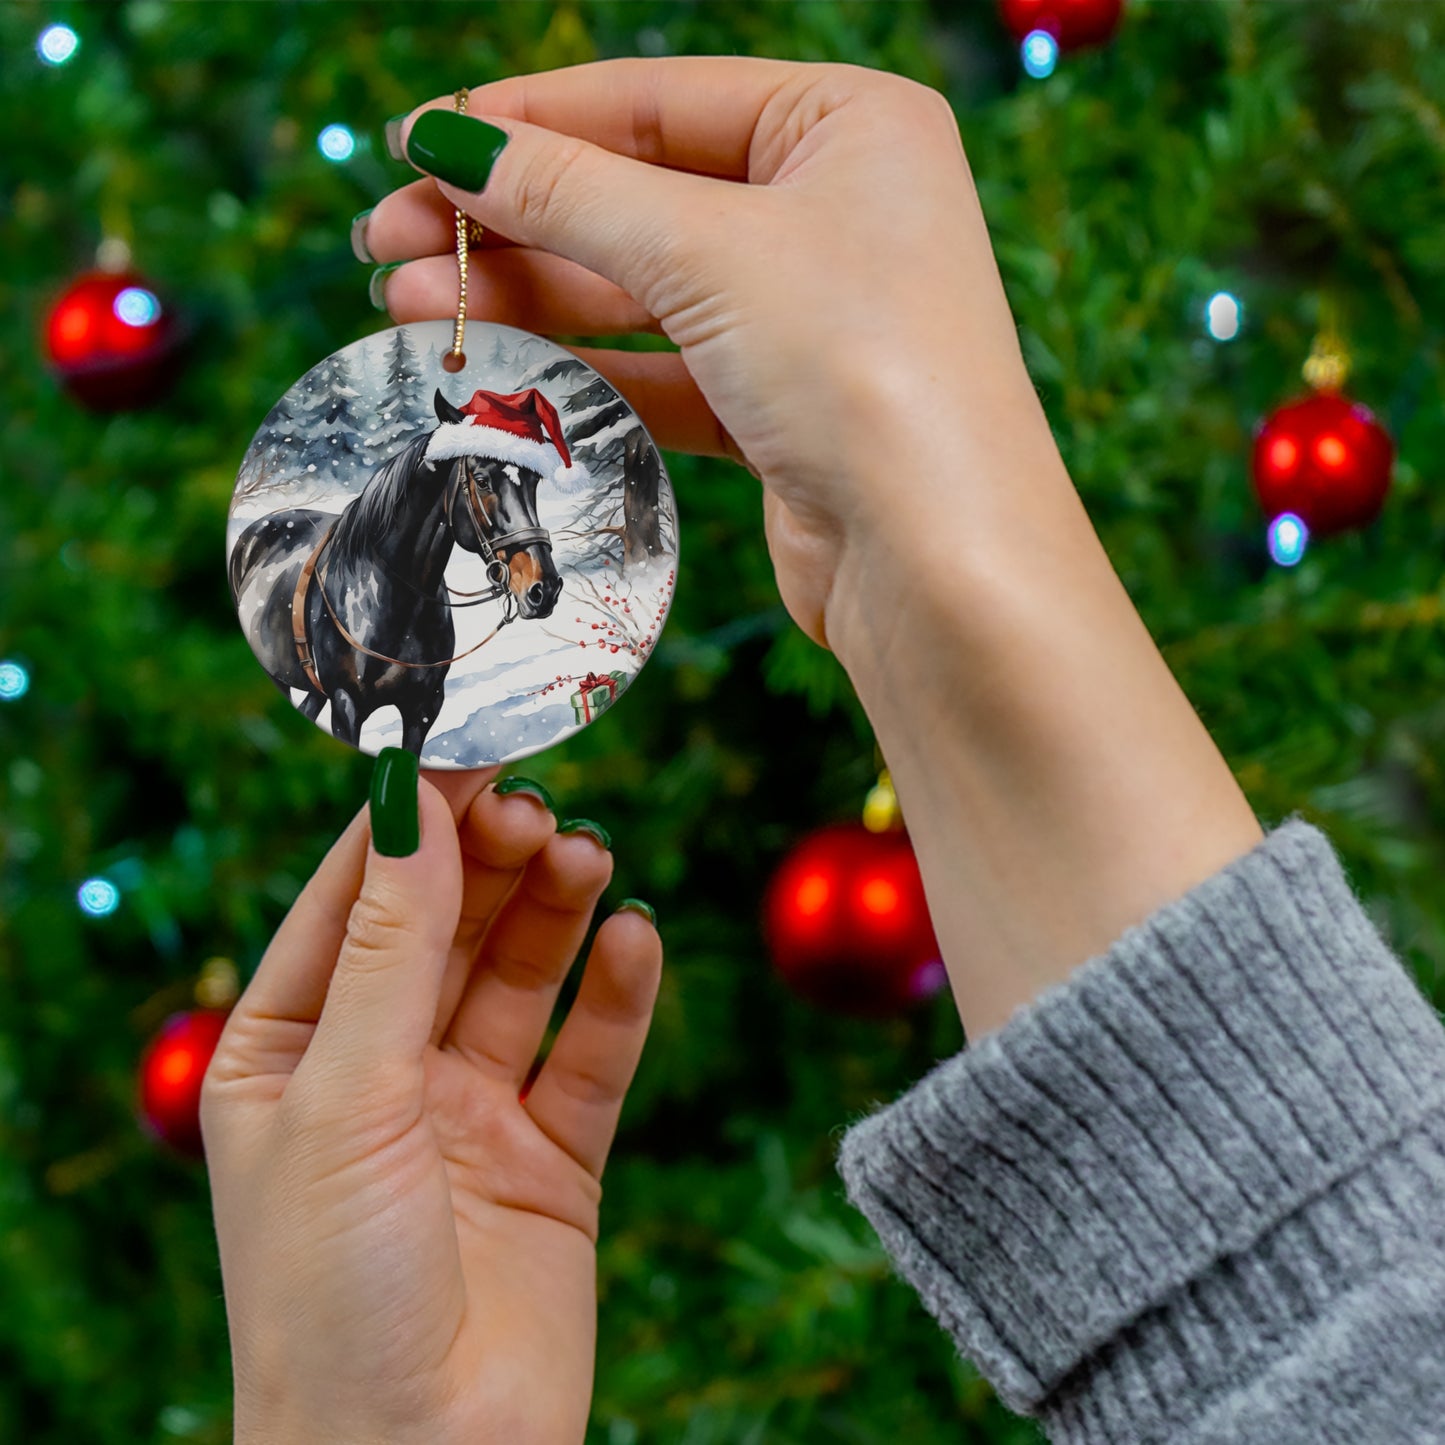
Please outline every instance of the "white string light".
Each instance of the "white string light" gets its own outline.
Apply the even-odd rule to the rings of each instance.
[[[1210,298],[1205,308],[1205,326],[1209,334],[1214,340],[1222,342],[1232,340],[1238,335],[1243,323],[1243,307],[1236,297],[1226,291],[1220,291]]]
[[[353,133],[348,127],[338,124],[333,124],[325,127],[318,136],[317,145],[323,156],[334,163],[341,163],[351,158],[356,148],[356,141]]]
[[[77,901],[82,911],[92,917],[107,917],[118,908],[121,898],[120,891],[112,881],[102,877],[92,877],[84,882],[77,891]]]
[[[36,51],[42,61],[48,65],[56,67],[63,65],[73,58],[79,47],[79,39],[75,31],[66,25],[56,24],[48,27],[40,34],[36,44]]]
[[[1268,530],[1268,547],[1272,560],[1281,566],[1290,567],[1299,563],[1305,552],[1309,538],[1308,528],[1302,519],[1294,513],[1285,512],[1273,519]]]

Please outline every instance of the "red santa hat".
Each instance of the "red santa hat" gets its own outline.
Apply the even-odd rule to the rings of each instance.
[[[434,405],[441,424],[433,433],[424,454],[429,461],[467,455],[506,461],[535,470],[564,490],[574,490],[590,476],[585,467],[573,462],[555,406],[538,389],[532,388],[508,395],[477,390],[466,405],[457,409],[437,391]]]

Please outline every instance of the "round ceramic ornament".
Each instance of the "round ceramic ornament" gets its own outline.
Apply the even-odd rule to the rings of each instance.
[[[631,407],[597,372],[549,340],[510,327],[473,321],[468,328],[465,364],[453,371],[451,322],[398,325],[326,357],[291,388],[262,422],[242,463],[228,518],[229,581],[243,631],[267,674],[306,717],[366,753],[402,746],[431,768],[473,768],[527,757],[569,737],[613,706],[656,646],[675,588],[678,533],[674,494],[656,446]]]

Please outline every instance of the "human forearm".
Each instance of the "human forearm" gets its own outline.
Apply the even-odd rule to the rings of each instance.
[[[942,438],[930,427],[927,457],[914,442],[875,459],[874,493],[894,501],[857,528],[844,551],[827,612],[828,641],[847,668],[888,761],[923,874],[932,916],[963,1023],[971,1039],[986,1032],[1162,905],[1180,896],[1259,841],[1261,830],[1227,765],[1170,672],[1102,549],[1032,397],[1003,396],[988,433]],[[900,475],[927,475],[916,508],[901,505]]]
[[[1437,1205],[1445,1164],[1445,1039],[1437,1016],[1369,921],[1325,834],[1294,818],[1241,858],[1162,909],[997,1032],[936,1067],[902,1098],[852,1127],[838,1158],[852,1200],[874,1225],[901,1274],[1013,1409],[1040,1416],[1057,1445],[1380,1442],[1433,1440],[1445,1389],[1438,1339],[1445,1324],[1445,1260]]]

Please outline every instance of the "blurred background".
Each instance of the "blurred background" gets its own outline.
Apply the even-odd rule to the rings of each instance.
[[[366,795],[371,763],[308,724],[275,692],[240,635],[223,572],[225,514],[245,446],[275,399],[326,354],[385,325],[347,241],[351,217],[414,174],[385,156],[383,120],[456,86],[603,57],[711,52],[853,62],[936,85],[954,104],[1032,372],[1079,490],[1130,593],[1266,825],[1299,811],[1333,837],[1373,916],[1437,1002],[1445,997],[1445,662],[1441,648],[1445,427],[1445,8],[1435,4],[1133,0],[1089,34],[1006,0],[679,3],[9,3],[0,7],[0,427],[0,1440],[55,1445],[230,1441],[230,1364],[205,1168],[186,1138],[186,1092],[199,1077],[191,1025],[245,982],[299,885]],[[837,867],[818,830],[842,822],[862,850],[897,840],[858,821],[882,760],[844,674],[782,611],[763,542],[758,483],[731,464],[668,455],[682,526],[677,598],[659,647],[627,698],[564,745],[511,768],[546,782],[563,811],[610,827],[618,866],[604,909],[634,894],[655,904],[669,959],[655,1026],[606,1179],[595,1445],[1033,1441],[935,1326],[846,1201],[832,1161],[840,1130],[964,1044],[947,993],[905,1006],[922,960],[918,917],[889,945],[834,921],[835,976],[761,921],[770,883],[792,866]],[[867,969],[906,987],[869,993]],[[907,265],[908,236],[878,266]]]

